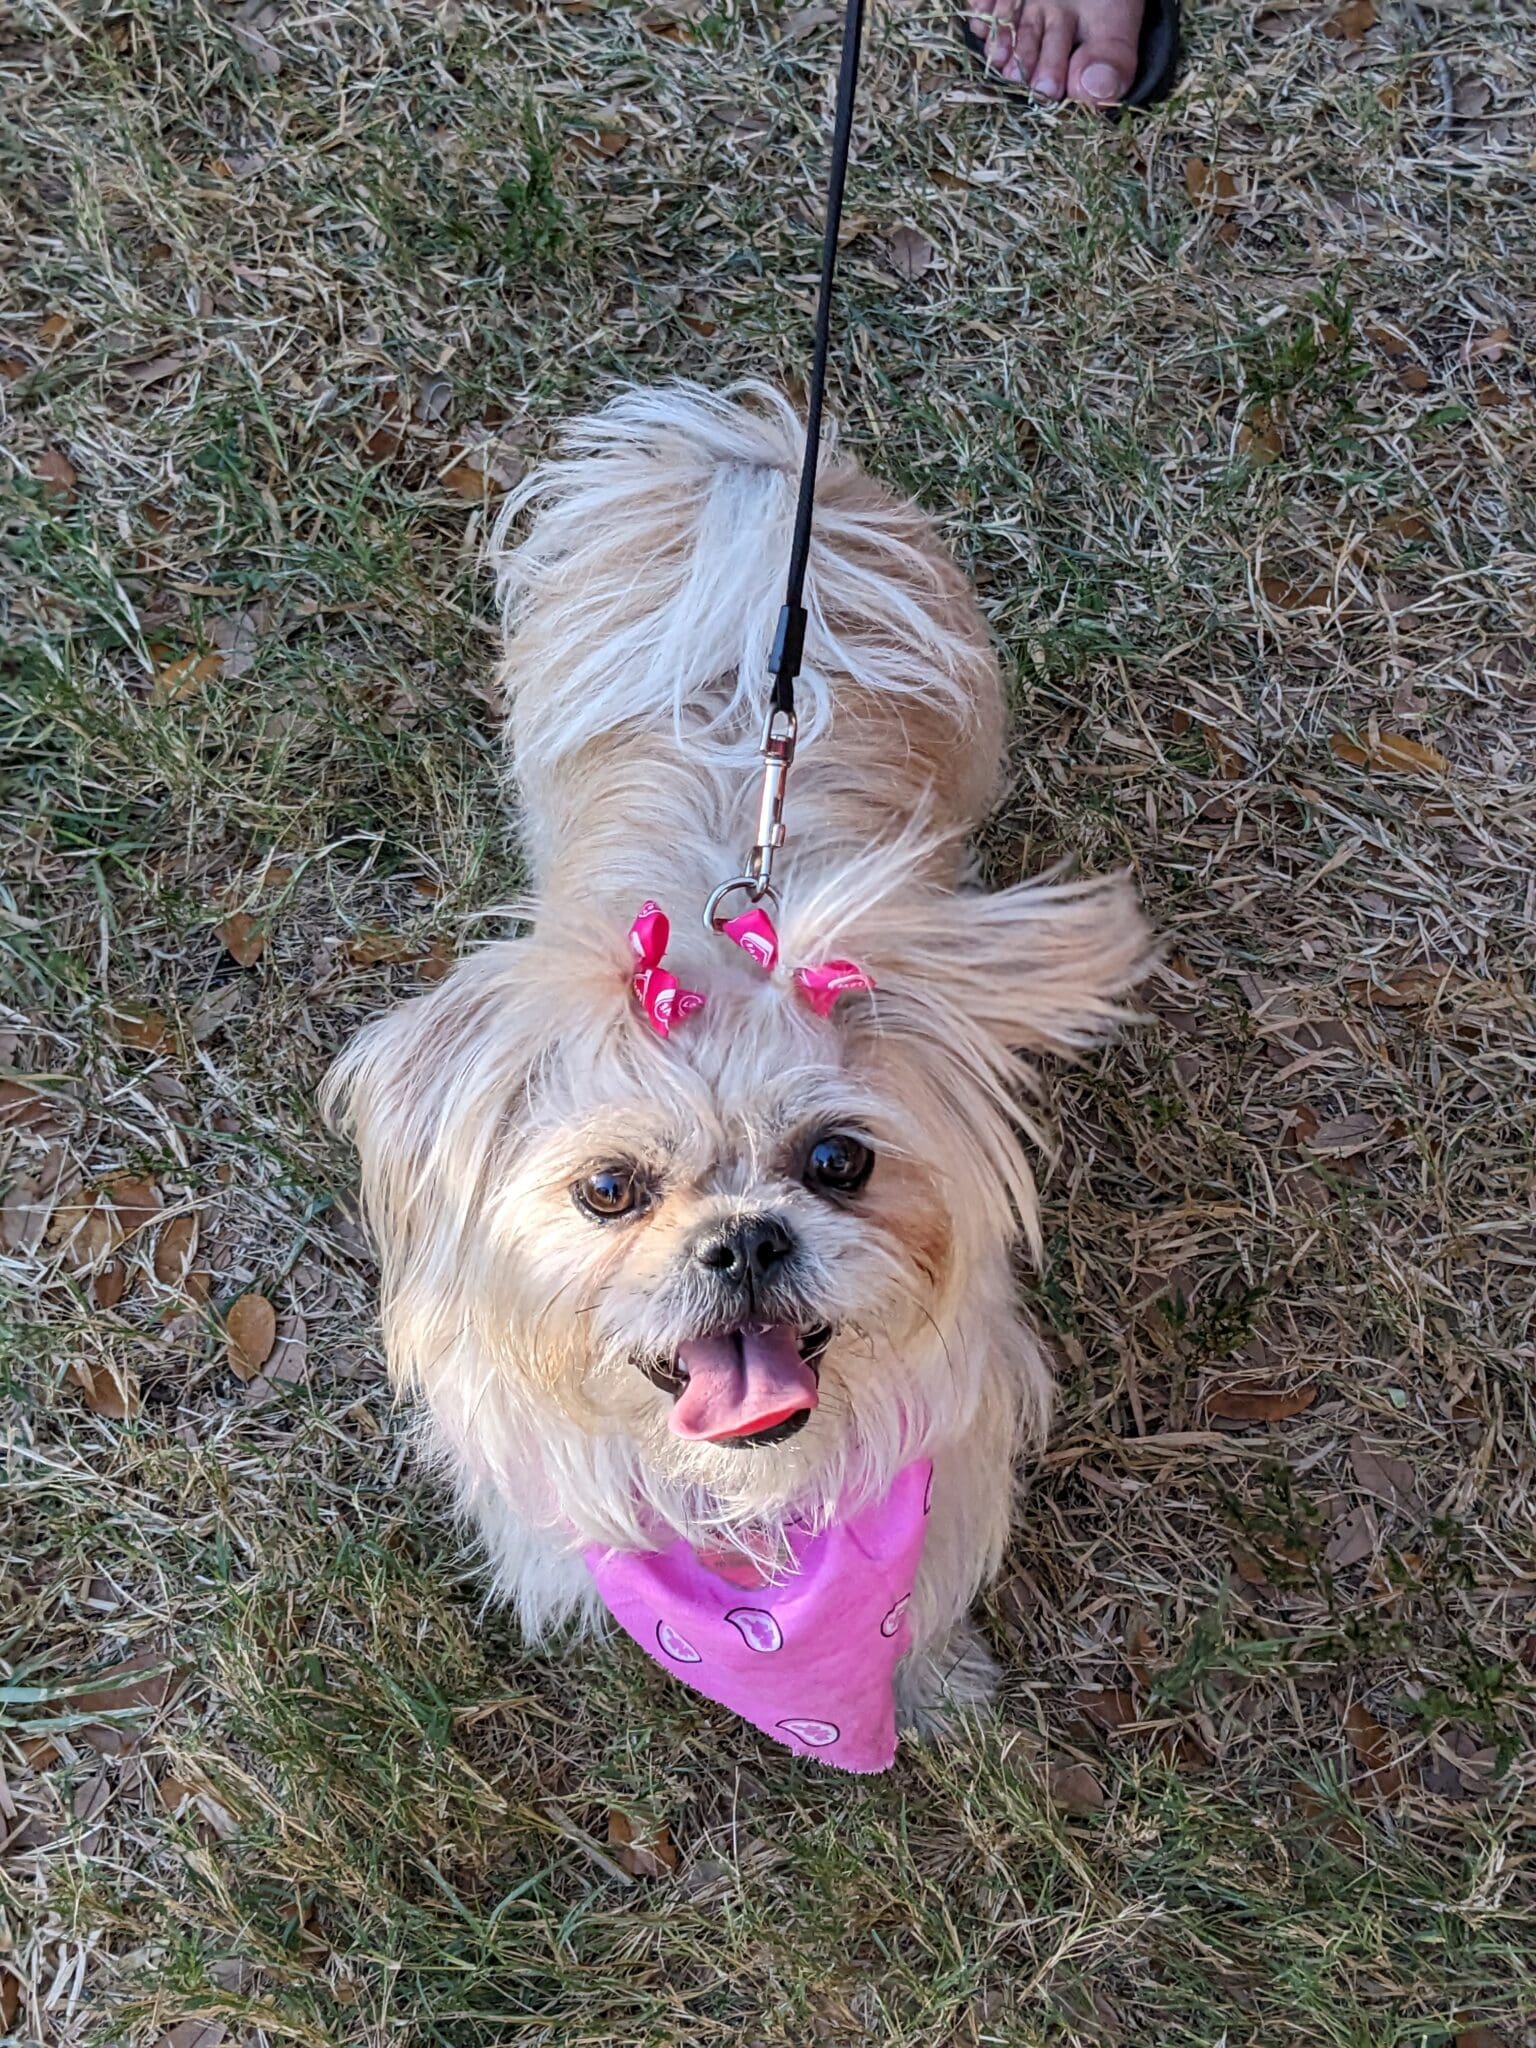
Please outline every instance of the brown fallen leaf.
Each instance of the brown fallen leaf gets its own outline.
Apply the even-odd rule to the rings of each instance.
[[[114,1175],[104,1185],[104,1190],[115,1211],[124,1240],[133,1236],[160,1213],[163,1203],[158,1186],[152,1178],[130,1174]]]
[[[252,968],[266,947],[268,935],[265,926],[250,913],[238,910],[226,918],[216,927],[216,932],[224,947],[242,968]]]
[[[121,1716],[125,1718],[91,1725],[83,1731],[84,1737],[99,1754],[120,1754],[137,1742],[141,1715],[164,1707],[180,1677],[161,1652],[145,1648],[99,1677],[93,1688],[71,1697],[69,1704],[77,1713]]]
[[[398,453],[403,441],[403,431],[399,424],[386,421],[375,428],[362,443],[362,451],[370,461],[383,462],[390,460]]]
[[[1239,780],[1247,773],[1247,764],[1242,755],[1234,749],[1217,728],[1201,722],[1200,731],[1220,777],[1225,780]]]
[[[198,1222],[195,1213],[180,1213],[168,1219],[158,1234],[153,1256],[153,1272],[158,1284],[171,1289],[181,1289],[186,1281],[196,1250],[198,1235]]]
[[[1184,175],[1187,192],[1192,199],[1209,201],[1215,204],[1218,211],[1229,212],[1238,195],[1238,184],[1232,173],[1222,169],[1215,169],[1203,158],[1197,156],[1186,159]]]
[[[38,339],[46,346],[52,348],[69,336],[74,326],[74,315],[63,310],[48,315],[41,321],[37,330]]]
[[[937,261],[937,250],[931,240],[918,228],[908,225],[896,229],[887,240],[885,247],[886,257],[890,267],[899,278],[911,282],[923,276]]]
[[[1415,511],[1404,511],[1385,516],[1380,523],[1382,530],[1406,541],[1426,541],[1432,537],[1432,527],[1424,515]]]
[[[1453,2048],[1508,2048],[1506,2037],[1491,2027],[1474,2026],[1458,2031],[1453,2040]]]
[[[480,502],[500,492],[504,488],[485,472],[460,462],[439,475],[438,482],[442,488],[467,501]]]
[[[17,353],[8,353],[0,356],[0,378],[9,383],[18,381],[29,373],[34,366],[28,357]]]
[[[104,1364],[91,1365],[78,1360],[70,1366],[70,1376],[80,1388],[87,1408],[94,1414],[113,1420],[124,1420],[137,1413],[139,1406],[139,1386],[135,1375]]]
[[[255,1378],[270,1356],[275,1342],[277,1318],[273,1304],[264,1294],[253,1291],[240,1296],[231,1306],[226,1317],[226,1347],[229,1365],[239,1378],[248,1381]]]
[[[1279,459],[1284,451],[1283,438],[1278,424],[1267,405],[1255,405],[1239,428],[1236,439],[1237,449],[1259,465],[1266,465]]]
[[[433,938],[417,965],[417,975],[419,980],[430,985],[435,984],[444,979],[453,966],[456,957],[452,945],[446,938],[439,936]]]
[[[412,941],[398,933],[375,931],[359,933],[347,942],[346,957],[351,965],[364,968],[382,964],[397,964],[417,957],[418,949]]]
[[[4,1965],[0,1965],[0,2034],[11,2034],[20,2008],[22,1986],[20,1978]]]
[[[614,1859],[623,1869],[636,1876],[663,1877],[677,1871],[679,1854],[665,1825],[661,1824],[641,1836],[628,1816],[616,1809],[609,1812],[607,1838],[614,1851]]]
[[[1434,748],[1402,735],[1384,733],[1379,735],[1371,755],[1373,765],[1404,773],[1421,772],[1444,776],[1450,765],[1446,757]]]
[[[1397,382],[1400,388],[1417,393],[1428,389],[1432,381],[1429,372],[1420,364],[1408,364],[1397,374]]]
[[[167,661],[157,668],[152,677],[149,695],[151,705],[162,706],[180,701],[193,695],[202,684],[218,674],[223,665],[223,656],[217,653],[201,653],[194,651]]]
[[[1369,1504],[1362,1504],[1343,1516],[1336,1525],[1324,1551],[1325,1562],[1335,1569],[1342,1569],[1364,1561],[1375,1552],[1378,1530],[1374,1511]]]
[[[1323,608],[1329,604],[1333,594],[1327,583],[1305,583],[1272,576],[1265,576],[1260,579],[1261,588],[1266,599],[1281,609],[1290,610]]]
[[[219,2048],[227,2033],[226,2023],[216,2020],[194,2018],[179,2022],[159,2036],[154,2048]]]
[[[1346,1710],[1343,1722],[1351,1748],[1363,1768],[1352,1789],[1361,1804],[1382,1804],[1396,1797],[1403,1789],[1404,1773],[1396,1761],[1396,1747],[1391,1733],[1362,1703],[1355,1701]]]
[[[1107,1732],[1117,1732],[1138,1722],[1140,1717],[1134,1695],[1125,1688],[1079,1690],[1073,1694],[1073,1703],[1090,1723]]]
[[[597,130],[574,131],[571,138],[585,153],[610,160],[621,154],[629,145],[631,138],[626,130],[616,127],[605,127]]]
[[[1406,968],[1388,981],[1346,981],[1343,985],[1355,1004],[1368,1004],[1372,1010],[1416,1010],[1427,1004],[1437,1004],[1441,997],[1459,985],[1463,977],[1454,969],[1434,962]]]
[[[1050,1765],[1046,1775],[1046,1791],[1052,1803],[1071,1813],[1086,1814],[1104,1810],[1108,1803],[1103,1787],[1093,1772],[1083,1763],[1070,1762]]]
[[[1501,324],[1466,344],[1464,354],[1468,360],[1499,361],[1506,352],[1512,339],[1509,327]]]
[[[1362,1111],[1319,1123],[1304,1142],[1304,1149],[1316,1157],[1347,1159],[1367,1151],[1385,1135],[1384,1129],[1374,1112]]]
[[[1365,1492],[1396,1507],[1417,1518],[1424,1515],[1424,1505],[1416,1489],[1414,1468],[1408,1460],[1377,1451],[1359,1434],[1351,1439],[1349,1451],[1351,1470],[1357,1485]]]
[[[0,1078],[0,1128],[31,1132],[41,1136],[59,1135],[67,1126],[58,1111],[56,1100],[47,1092],[27,1082],[12,1078]]]
[[[1207,1415],[1227,1420],[1274,1422],[1286,1420],[1304,1412],[1315,1403],[1319,1390],[1315,1383],[1285,1389],[1241,1386],[1218,1389],[1207,1396],[1206,1407]]]
[[[65,452],[57,447],[44,452],[34,467],[33,474],[42,484],[44,497],[60,507],[68,507],[76,501],[79,473]]]
[[[163,1014],[152,1008],[135,1008],[115,1007],[106,1012],[107,1026],[118,1043],[135,1050],[158,1054],[171,1046],[171,1031]]]
[[[1412,351],[1412,342],[1398,330],[1378,324],[1366,324],[1363,329],[1365,337],[1389,356],[1396,357],[1409,355]]]

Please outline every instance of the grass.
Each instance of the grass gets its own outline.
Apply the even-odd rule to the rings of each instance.
[[[24,2],[4,63],[3,511],[7,572],[0,1213],[7,1281],[0,1590],[0,2035],[52,2043],[769,2044],[1481,2047],[1533,2040],[1532,1232],[1536,483],[1530,278],[1536,274],[1536,36],[1515,8],[1199,10],[1179,97],[1123,128],[998,105],[961,68],[940,7],[876,10],[850,198],[835,403],[865,459],[936,510],[982,592],[1014,675],[1016,777],[985,849],[1000,874],[1059,857],[1132,865],[1170,949],[1143,1028],[1088,1069],[1050,1077],[1061,1151],[1047,1182],[1048,1259],[1028,1284],[1060,1357],[1061,1416],[986,1618],[1010,1672],[998,1721],[859,1784],[792,1762],[622,1651],[531,1657],[493,1613],[382,1384],[348,1161],[313,1111],[317,1078],[357,1021],[435,973],[517,882],[497,781],[490,608],[475,564],[489,505],[567,412],[617,376],[803,374],[835,27],[819,9],[398,2],[388,9]],[[260,1369],[226,1339],[225,1317],[252,1293],[272,1302],[277,1344]]]

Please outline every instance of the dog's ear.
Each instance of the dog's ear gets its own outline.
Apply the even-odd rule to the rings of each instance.
[[[363,1205],[381,1257],[383,1315],[392,1365],[407,1373],[420,1370],[445,1333],[414,1326],[431,1304],[450,1314],[486,1183],[518,1125],[539,1040],[525,957],[534,942],[506,939],[461,960],[438,988],[383,1015],[359,1033],[333,1066],[321,1092],[322,1109],[357,1144]]]
[[[905,904],[897,897],[882,907],[881,930],[870,937],[882,956],[876,971],[899,1004],[920,1011],[929,1030],[980,1029],[1006,1050],[1078,1055],[1108,1037],[1133,1014],[1122,1000],[1152,966],[1156,951],[1127,877],[1066,881],[1044,878],[989,894],[940,895],[917,890]]]

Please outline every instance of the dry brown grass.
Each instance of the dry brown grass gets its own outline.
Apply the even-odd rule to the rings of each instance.
[[[1036,1297],[1062,1357],[1062,1417],[990,1617],[1013,1676],[1000,1725],[854,1787],[797,1767],[622,1653],[533,1660],[489,1617],[379,1384],[368,1261],[312,1091],[355,1022],[441,964],[516,879],[497,804],[480,503],[609,375],[802,373],[835,26],[825,9],[345,4],[323,10],[26,0],[4,62],[4,487],[10,577],[1,1195],[10,1303],[0,1663],[0,2020],[25,2041],[490,2042],[1433,2044],[1532,2039],[1532,1339],[1536,637],[1532,354],[1536,29],[1514,3],[1201,11],[1184,89],[1168,109],[1118,128],[999,105],[959,67],[941,8],[877,9],[850,204],[836,405],[866,459],[943,514],[1016,666],[1016,790],[987,843],[1000,872],[1058,857],[1132,863],[1171,948],[1144,1031],[1054,1089],[1062,1140]],[[661,1835],[647,1876],[609,1835],[609,1813]]]

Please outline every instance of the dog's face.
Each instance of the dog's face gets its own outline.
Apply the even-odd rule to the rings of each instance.
[[[650,1475],[749,1508],[799,1496],[821,1476],[832,1490],[864,1466],[890,1470],[941,1425],[963,1426],[975,1386],[963,1339],[981,1273],[996,1274],[998,1248],[1033,1221],[1032,1190],[1007,1097],[1022,1075],[1011,1045],[1086,1043],[1115,1014],[1102,990],[1123,986],[1142,931],[1124,891],[1070,889],[981,898],[971,931],[947,897],[867,920],[859,956],[879,986],[819,1018],[798,997],[788,972],[769,977],[723,942],[700,934],[677,968],[708,1004],[658,1040],[635,1009],[621,951],[553,934],[487,947],[431,995],[381,1021],[351,1051],[341,1075],[362,1155],[368,1208],[384,1254],[386,1323],[394,1366],[432,1392],[434,1374],[471,1339],[476,1358],[535,1413],[623,1441]],[[826,957],[826,941],[788,930],[786,959]],[[1019,914],[1004,927],[995,911],[1012,896]]]

